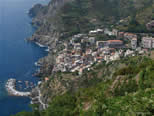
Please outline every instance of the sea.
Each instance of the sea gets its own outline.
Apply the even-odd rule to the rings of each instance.
[[[32,19],[27,14],[30,8],[37,3],[46,4],[50,1],[48,0],[0,0],[0,116],[8,116],[18,113],[16,112],[27,111],[31,111],[31,107],[29,107],[30,101],[30,99],[26,97],[21,97],[9,96],[6,90],[5,85],[6,81],[10,78],[14,78],[23,82],[27,81],[31,82],[35,84],[39,81],[39,77],[35,77],[34,78],[33,73],[40,68],[34,65],[37,60],[38,62],[38,59],[43,57],[47,55],[46,48],[42,48],[32,42],[28,42],[27,43],[26,38],[30,37],[35,31],[36,30],[31,24]]]

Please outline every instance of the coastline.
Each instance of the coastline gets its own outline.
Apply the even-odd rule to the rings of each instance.
[[[38,42],[33,42],[41,48],[46,48],[45,51],[48,52],[50,51],[50,47],[48,46],[46,46]]]
[[[37,86],[30,91],[27,92],[19,91],[16,89],[16,79],[12,78],[8,79],[8,80],[5,85],[5,87],[8,93],[8,95],[12,96],[25,97],[29,97],[31,99],[30,104],[39,104],[39,109],[40,109],[42,110],[47,108],[48,106],[48,105],[44,103],[41,97],[42,97],[41,92],[40,88],[39,90],[39,86],[41,83],[41,81],[38,82]]]
[[[32,4],[42,3],[43,4],[47,3],[47,1],[42,2],[41,0],[37,1],[33,0],[29,1],[22,1],[22,2],[17,0],[13,1],[5,0],[7,1],[2,1],[0,2],[4,5],[3,6],[0,10],[1,11],[2,11],[1,17],[2,15],[1,26],[1,38],[0,36],[1,43],[1,47],[0,51],[1,53],[0,58],[1,68],[1,72],[0,74],[1,78],[0,82],[1,82],[0,90],[1,90],[0,96],[1,100],[0,102],[1,108],[0,114],[3,116],[8,116],[16,113],[20,111],[29,111],[32,109],[29,106],[31,99],[29,99],[30,97],[30,93],[21,95],[20,92],[26,91],[30,92],[31,88],[32,88],[37,85],[37,82],[41,79],[38,77],[34,77],[33,74],[39,67],[34,67],[34,62],[47,55],[46,48],[41,48],[37,46],[34,42],[28,43],[26,38],[31,37],[33,33],[34,33],[36,29],[31,26],[32,18],[29,17],[25,11],[29,11],[29,8],[30,10]],[[9,78],[15,78],[16,80],[16,85],[14,82],[8,83],[7,82]],[[28,81],[28,85],[26,85],[25,81]],[[31,86],[31,83],[33,83],[33,86]],[[12,3],[16,3],[17,4],[12,4]],[[21,82],[17,81],[22,81],[22,84]]]
[[[36,43],[39,47],[43,48],[47,47],[41,44],[42,43],[35,42],[35,45]]]
[[[39,104],[39,109],[42,110],[47,108],[48,106],[48,104],[44,103],[43,100],[41,93],[40,87],[39,86],[41,85],[42,81],[39,81],[35,88],[34,87],[31,91],[31,95],[27,97],[29,97],[31,99],[30,104]],[[43,75],[41,75],[43,64],[44,66],[43,59],[45,59],[45,57],[44,57],[40,59],[33,64],[37,67],[39,67],[39,70],[36,70],[36,71],[33,75],[40,77]],[[34,41],[29,41],[35,43],[37,46],[38,44],[38,47],[42,48],[46,48],[44,51],[49,53],[51,49],[50,48],[49,46],[46,46],[38,42]]]
[[[47,106],[47,104],[43,103],[43,101],[41,99],[41,92],[39,88],[39,84],[42,82],[39,81],[35,88],[34,87],[31,91],[27,92],[20,91],[16,90],[16,79],[12,78],[10,78],[10,80],[9,78],[5,84],[5,88],[9,96],[27,97],[29,97],[31,99],[30,103],[33,104],[40,104],[40,109],[45,109]],[[44,48],[44,52],[50,52],[50,50],[51,50],[49,46],[45,45],[44,45],[41,43],[34,40],[34,41],[32,40],[26,39],[24,40],[35,44],[39,47],[42,48]],[[34,62],[34,65],[37,67],[39,67],[39,71],[37,68],[36,71],[32,76],[34,76],[34,75],[39,77],[40,75],[40,69],[42,65],[43,62],[40,60],[43,58],[39,58],[37,62]],[[29,15],[29,13],[30,9],[25,13],[28,15]],[[35,27],[32,23],[30,24],[34,27]],[[36,5],[31,6],[33,7]],[[34,34],[36,31],[35,29]],[[32,36],[31,34],[30,39]],[[45,57],[44,55],[43,60]],[[32,19],[34,18],[32,17],[31,17]]]
[[[11,79],[7,79],[9,80],[7,81],[5,86],[7,91],[8,91],[8,94],[12,96],[16,96],[27,97],[31,96],[31,92],[24,92],[16,90],[16,79],[10,78]]]
[[[27,38],[27,41],[31,42],[37,45],[42,48],[45,48],[45,52],[48,52],[48,55],[42,58],[38,59],[38,61],[33,63],[35,64],[35,66],[39,67],[39,70],[36,71],[36,73],[32,74],[38,77],[45,77],[53,74],[53,71],[52,71],[54,67],[56,58],[55,57],[55,53],[56,53],[59,46],[56,45],[59,44],[59,37],[61,36],[59,31],[58,31],[54,25],[55,24],[49,25],[52,27],[46,26],[51,29],[50,30],[46,30],[46,28],[42,34],[41,32],[42,31],[37,29],[41,27],[41,24],[44,24],[44,22],[42,22],[46,17],[45,15],[40,13],[41,12],[41,9],[36,9],[39,10],[40,10],[40,12],[35,12],[34,16],[29,15],[32,14],[29,12],[34,12],[31,10],[35,10],[35,7],[38,5],[36,4],[30,9],[28,14],[32,19],[32,23],[30,24],[34,27],[37,27],[36,31],[35,31],[31,37]],[[35,104],[39,104],[39,108],[42,109],[46,108],[47,106],[45,98],[42,98],[45,96],[41,96],[41,83],[39,84],[38,82],[38,85],[31,91],[32,95],[30,96],[31,100],[31,103]],[[51,0],[48,5],[42,7],[46,7],[51,6],[51,9],[55,12],[51,15],[55,16],[54,15],[57,9],[58,9],[65,4],[60,2],[56,3],[56,1],[55,0],[52,4]],[[47,31],[50,31],[50,33],[43,33]],[[52,8],[57,7],[54,9]],[[42,82],[43,84],[43,81]]]

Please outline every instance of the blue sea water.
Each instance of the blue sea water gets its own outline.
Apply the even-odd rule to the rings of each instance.
[[[35,32],[34,28],[30,25],[31,21],[31,17],[28,17],[27,12],[32,6],[33,5],[37,3],[48,4],[46,3],[50,0],[0,0],[0,116],[9,116],[23,110],[29,111],[32,109],[28,106],[31,100],[29,98],[17,97],[8,96],[8,95],[5,89],[5,82],[6,82],[8,78],[15,78],[19,80],[37,82],[38,78],[37,77],[33,77],[32,75],[35,71],[38,68],[34,66],[34,62],[35,62],[40,58],[48,54],[42,49],[44,48],[39,48],[36,44],[32,43],[25,42],[25,38],[29,37]]]

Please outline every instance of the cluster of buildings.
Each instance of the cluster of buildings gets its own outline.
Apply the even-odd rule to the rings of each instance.
[[[136,34],[125,32],[120,32],[114,28],[111,32],[109,29],[95,29],[97,30],[92,30],[87,34],[79,34],[75,35],[68,41],[64,43],[65,49],[64,49],[60,52],[58,54],[56,58],[56,64],[54,67],[53,71],[69,72],[73,72],[78,71],[80,75],[84,69],[88,69],[89,70],[91,66],[95,63],[101,62],[104,61],[109,62],[111,61],[120,59],[122,57],[131,56],[129,55],[135,56],[136,52],[143,54],[145,52],[140,48],[154,48],[154,39],[151,37],[142,37],[141,44],[141,46],[138,46],[138,39]],[[115,37],[115,39],[108,39],[105,41],[97,40],[96,37],[97,34],[105,34],[109,36]],[[129,41],[130,46],[127,48],[124,42],[125,40]]]
[[[154,38],[150,36],[146,35],[147,36],[141,36],[141,43],[138,44],[140,45],[137,45],[138,41],[137,43],[138,39],[138,38],[136,34],[124,32],[119,32],[119,37],[120,37],[124,39],[128,39],[129,40],[131,44],[131,48],[135,50],[136,49],[138,48],[136,47],[140,47],[146,49],[150,49],[154,48]]]

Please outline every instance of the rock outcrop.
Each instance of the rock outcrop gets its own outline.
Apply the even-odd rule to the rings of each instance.
[[[49,52],[48,56],[45,57],[39,60],[39,63],[43,64],[41,66],[41,67],[40,71],[37,74],[37,75],[42,76],[46,75],[50,75],[52,73],[52,69],[54,64],[54,58],[55,60],[53,53],[56,49],[57,45],[60,35],[59,25],[57,24],[59,19],[58,20],[58,16],[56,14],[61,7],[66,3],[71,1],[73,0],[52,0],[47,6],[43,6],[39,4],[35,5],[30,11],[29,14],[32,18],[33,16],[32,25],[37,27],[37,28],[36,32],[32,35],[32,37],[28,39],[28,40],[36,42],[48,47],[49,48]]]

